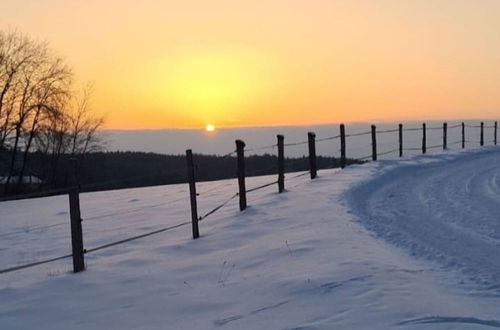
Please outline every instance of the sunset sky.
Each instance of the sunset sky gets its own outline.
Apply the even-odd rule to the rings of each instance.
[[[1,0],[0,29],[14,28],[35,38],[48,41],[53,49],[66,58],[76,73],[77,85],[89,81],[96,83],[92,105],[96,111],[107,116],[107,128],[133,129],[146,128],[202,128],[211,123],[217,127],[316,124],[344,121],[383,121],[417,119],[500,118],[500,0],[312,0],[308,1],[280,0],[143,1],[121,0]]]

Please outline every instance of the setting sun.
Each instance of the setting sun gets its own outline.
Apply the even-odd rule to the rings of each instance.
[[[0,0],[0,291],[0,329],[71,328],[83,323],[87,329],[119,328],[123,330],[216,328],[237,329],[388,329],[500,327],[500,254],[496,253],[500,244],[500,135],[500,0],[181,0]],[[70,290],[75,302],[62,305]]]

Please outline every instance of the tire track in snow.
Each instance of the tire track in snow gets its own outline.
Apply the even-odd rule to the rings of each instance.
[[[360,222],[373,232],[391,243],[408,251],[411,255],[435,261],[446,267],[462,270],[465,275],[485,288],[493,288],[500,285],[500,189],[499,181],[500,165],[500,152],[490,149],[482,152],[460,154],[451,160],[449,156],[435,156],[442,159],[433,163],[419,162],[419,158],[409,165],[400,165],[367,182],[363,183],[347,192],[347,198]]]

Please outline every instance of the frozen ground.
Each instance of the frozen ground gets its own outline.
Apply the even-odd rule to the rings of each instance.
[[[274,186],[248,194],[249,210],[238,212],[236,199],[200,223],[201,239],[193,241],[187,226],[86,255],[87,271],[71,275],[71,259],[0,275],[0,329],[484,329],[500,327],[500,299],[499,295],[500,257],[495,252],[500,238],[498,214],[500,199],[500,152],[493,148],[485,148],[480,151],[457,152],[444,155],[420,156],[401,161],[388,160],[348,168],[342,171],[320,171],[318,180],[311,181],[305,176],[294,178],[287,176],[287,192],[279,195]],[[82,194],[85,248],[90,248],[141,233],[189,220],[189,208],[185,184],[160,187]],[[67,196],[0,203],[0,269],[70,252]],[[234,180],[200,184],[199,206],[201,214],[234,194],[236,188]],[[274,180],[271,176],[249,179],[248,188]]]

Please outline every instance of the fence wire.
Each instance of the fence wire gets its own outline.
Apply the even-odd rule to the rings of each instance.
[[[403,131],[421,131],[424,129],[421,127],[419,128],[403,128]]]
[[[245,152],[249,152],[265,150],[278,148],[277,147],[277,144],[273,144],[273,145],[264,146],[260,147],[250,148],[244,148]]]
[[[89,249],[84,249],[85,254],[94,252],[103,249],[107,248],[128,242],[136,240],[142,238],[154,235],[160,233],[178,228],[186,225],[191,223],[191,221],[187,221],[182,223],[166,227],[153,231],[138,235],[137,235],[124,239],[110,243],[102,245]]]
[[[395,129],[381,130],[380,131],[378,130],[376,131],[377,135],[379,133],[388,133],[399,132],[399,128]]]
[[[31,263],[21,265],[8,268],[0,270],[0,274],[8,273],[16,271],[23,269],[34,267],[40,265],[49,263],[68,258],[74,256],[71,254],[61,256],[42,260]]]
[[[332,136],[323,138],[316,139],[316,142],[320,142],[332,140],[338,139],[342,136],[340,135],[334,135],[336,136]]]
[[[185,226],[191,223],[191,220],[144,233],[88,249],[83,250],[87,254],[111,247]],[[40,265],[45,264],[72,257],[72,253],[60,256],[37,261],[0,270],[0,274],[7,273]],[[101,219],[110,216],[126,214],[183,200],[183,198],[173,200],[128,210],[90,217],[82,219],[85,221]],[[27,198],[52,196],[63,193],[68,193],[71,188],[60,188],[37,193],[28,194],[6,198],[0,198],[0,201]],[[39,230],[68,224],[65,222],[60,222],[41,226],[28,227],[27,229],[9,232],[0,234],[0,238],[15,234],[33,230]],[[240,194],[236,193],[223,202],[199,217],[199,221],[202,221],[222,208]],[[121,180],[117,180],[96,184],[84,185],[80,187],[83,189],[90,189],[100,186],[133,181],[146,176],[139,177]],[[278,181],[274,181],[246,190],[247,194],[273,185],[278,183]],[[278,145],[274,144],[265,146],[245,149],[248,152],[271,149],[275,149]],[[276,164],[268,168],[247,173],[247,175],[254,175],[276,169]],[[464,127],[473,128],[496,128],[496,125],[475,125],[465,124]],[[464,143],[475,143],[480,144],[482,141],[468,140],[462,141],[455,141],[448,144],[449,146]],[[345,137],[354,137],[368,135],[372,133],[371,131],[349,134],[345,134]],[[325,137],[314,140],[317,142],[339,139],[340,135]],[[292,162],[285,161],[285,166],[298,162],[307,164],[307,157],[297,159]],[[377,153],[377,157],[398,152],[400,148]],[[376,131],[377,135],[378,134],[399,132],[399,128]],[[298,142],[286,143],[283,146],[294,146],[305,145],[309,141],[302,141]],[[227,183],[222,184],[202,192],[203,195],[216,190]],[[169,171],[168,175],[178,175],[184,178],[185,174],[178,171]],[[362,161],[370,159],[374,156],[370,154],[366,156],[357,158],[354,160]],[[290,178],[296,178],[310,174],[308,170],[293,176]],[[443,148],[442,144],[426,146],[426,149],[432,149]],[[418,151],[423,149],[420,147],[408,148],[403,148],[404,151]],[[236,149],[222,156],[224,158],[231,157],[236,154]],[[424,128],[403,128],[402,131],[420,131]],[[426,128],[426,130],[441,130],[444,128],[431,126]],[[457,124],[446,127],[452,129],[462,127],[462,124]],[[495,140],[490,140],[486,143],[495,143]],[[356,148],[358,149],[367,148],[367,146]]]
[[[223,158],[228,158],[236,154],[236,150],[234,150],[221,156]]]
[[[365,156],[356,158],[358,160],[362,160],[360,161],[370,159],[374,156],[371,155],[367,155],[369,156]]]
[[[248,193],[256,191],[267,187],[278,183],[278,181],[274,181],[272,182],[258,186],[259,187],[256,187],[246,190],[246,193]]]
[[[395,149],[383,152],[377,154],[377,156],[381,156],[397,152],[399,152],[399,148],[397,149]]]
[[[233,195],[225,201],[214,208],[208,212],[203,215],[199,217],[199,221],[201,221],[205,219],[207,217],[216,212],[220,209],[226,205],[232,200],[238,196],[239,196],[239,193],[236,193]]]
[[[443,148],[443,145],[439,144],[441,145],[436,145],[426,146],[426,149],[430,149]]]
[[[284,146],[296,146],[308,144],[308,141],[300,141],[300,142],[284,143]]]
[[[346,134],[345,137],[351,137],[362,136],[371,134],[371,131],[367,131],[365,132],[356,133],[350,134]]]

